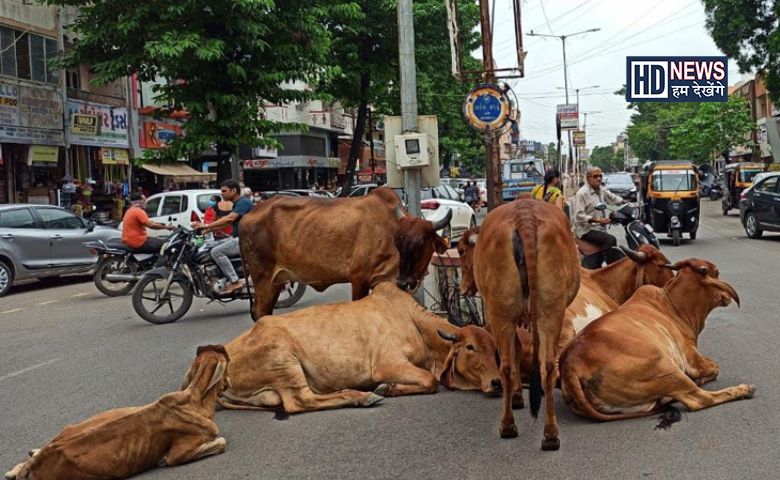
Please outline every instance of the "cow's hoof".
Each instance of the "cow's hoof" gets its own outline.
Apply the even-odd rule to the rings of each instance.
[[[30,457],[34,457],[42,450],[39,448],[35,449],[32,449],[28,451],[28,456]]]
[[[525,407],[524,402],[524,398],[522,392],[517,392],[512,394],[512,408],[515,409],[522,409]]]
[[[363,407],[370,407],[377,404],[382,401],[385,397],[372,393],[361,403],[362,408]]]
[[[373,393],[377,395],[384,396],[382,397],[387,396],[391,389],[391,385],[386,383],[382,383],[374,389]]]
[[[756,387],[752,385],[748,385],[748,394],[744,397],[751,400],[754,396],[756,391]]]
[[[554,451],[559,450],[560,446],[560,440],[557,438],[544,438],[541,447],[543,451]]]
[[[505,439],[518,437],[518,433],[516,425],[513,424],[509,426],[502,426],[500,429],[500,437]]]

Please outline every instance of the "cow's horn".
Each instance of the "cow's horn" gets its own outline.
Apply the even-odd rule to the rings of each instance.
[[[469,236],[468,241],[469,245],[474,246],[476,245],[478,238],[479,234],[473,234]]]
[[[648,257],[647,253],[643,252],[638,252],[621,245],[620,247],[623,252],[634,262],[639,264],[643,264],[647,261]]]
[[[395,209],[395,214],[398,220],[399,220],[407,216],[407,214],[402,207],[402,205],[399,201]]]
[[[459,338],[457,334],[445,332],[441,330],[437,330],[438,335],[443,339],[451,342],[455,342],[459,340]]]
[[[449,209],[447,213],[444,218],[434,223],[433,224],[433,231],[437,231],[445,227],[449,224],[453,214],[452,209]]]

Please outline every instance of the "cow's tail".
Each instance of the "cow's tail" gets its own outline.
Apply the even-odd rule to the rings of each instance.
[[[648,416],[661,412],[664,409],[655,409],[645,412],[620,413],[612,414],[604,413],[596,409],[587,394],[577,373],[565,367],[565,357],[560,360],[561,382],[561,388],[564,400],[573,412],[581,416],[590,418],[599,421],[608,421],[630,419]]]
[[[535,217],[530,209],[522,209],[519,224],[513,235],[513,254],[519,272],[522,288],[522,300],[524,307],[523,319],[532,333],[532,362],[529,383],[529,397],[530,411],[533,417],[537,417],[541,404],[542,392],[540,353],[540,343],[538,327],[539,314],[537,300],[538,263],[537,258],[537,225]]]

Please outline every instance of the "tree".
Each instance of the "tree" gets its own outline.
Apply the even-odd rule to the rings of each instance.
[[[773,101],[780,102],[780,25],[777,20],[780,13],[780,0],[703,0],[706,16],[706,26],[715,43],[728,57],[736,60],[742,72],[749,72],[755,69],[764,73],[768,91]]]
[[[605,172],[609,173],[610,172],[622,171],[624,167],[623,149],[619,149],[616,153],[611,146],[597,146],[592,149],[589,161],[590,165],[601,168]]]
[[[73,46],[62,60],[65,66],[88,64],[95,73],[95,83],[105,83],[128,75],[138,75],[140,80],[147,81],[162,77],[173,81],[155,91],[159,99],[173,110],[185,110],[189,113],[185,121],[186,135],[173,141],[168,148],[146,153],[160,160],[169,161],[199,153],[216,145],[218,151],[235,151],[239,145],[276,145],[269,135],[280,130],[282,125],[264,118],[262,114],[266,103],[300,102],[312,98],[313,92],[308,89],[290,89],[288,84],[299,81],[308,85],[329,77],[333,70],[328,64],[332,44],[324,22],[334,7],[342,17],[355,10],[354,5],[347,3],[334,4],[325,1],[285,0],[283,7],[271,0],[236,0],[221,2],[206,0],[146,0],[142,2],[129,2],[122,0],[43,0],[49,4],[79,7],[79,14],[72,28],[77,35]]]

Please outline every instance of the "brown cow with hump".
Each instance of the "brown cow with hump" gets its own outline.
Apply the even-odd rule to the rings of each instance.
[[[452,211],[436,223],[410,216],[401,206],[398,196],[390,188],[377,188],[365,197],[332,199],[313,197],[295,197],[277,196],[258,205],[241,219],[240,230],[241,251],[255,289],[255,318],[270,314],[284,284],[289,281],[303,282],[321,292],[336,283],[351,283],[353,301],[365,297],[373,286],[382,281],[396,281],[398,286],[406,290],[416,290],[424,277],[433,252],[444,253],[448,244],[436,233],[450,222]]]
[[[562,393],[567,404],[576,414],[602,421],[640,417],[657,413],[674,401],[679,401],[689,410],[693,411],[752,396],[755,389],[745,384],[714,391],[704,390],[699,386],[715,379],[720,371],[717,363],[698,352],[698,339],[709,313],[716,307],[729,305],[733,299],[739,305],[739,297],[733,287],[719,278],[717,266],[705,260],[688,259],[669,266],[680,272],[665,287],[643,286],[623,306],[593,322],[577,335],[562,355],[560,363]]]
[[[463,276],[462,289],[464,293],[480,291],[485,303],[486,322],[498,345],[501,361],[500,373],[504,398],[500,431],[501,437],[516,437],[517,432],[512,411],[513,404],[519,406],[523,394],[517,390],[520,384],[518,369],[521,348],[516,332],[518,325],[528,326],[532,334],[532,359],[530,399],[531,413],[536,416],[541,402],[541,388],[545,396],[545,420],[543,450],[559,449],[558,429],[554,408],[554,389],[556,377],[557,350],[566,308],[575,299],[580,283],[580,270],[576,248],[568,223],[561,209],[553,205],[528,198],[523,198],[497,208],[488,214],[483,223],[473,252],[461,248]],[[469,242],[467,238],[461,241],[464,246]]]
[[[196,357],[187,374],[181,391],[166,394],[154,403],[139,407],[118,408],[101,413],[81,423],[69,426],[43,447],[30,452],[31,458],[5,474],[5,478],[11,480],[105,480],[126,478],[155,467],[174,466],[224,452],[227,441],[218,435],[218,428],[213,419],[218,394],[230,383],[226,374],[229,359],[222,345],[206,345],[198,348]]]
[[[250,330],[229,342],[226,347],[231,357],[230,375],[231,387],[222,394],[220,403],[228,409],[282,409],[288,413],[347,407],[365,407],[375,404],[384,397],[436,392],[439,383],[450,389],[483,391],[488,394],[497,394],[500,390],[496,360],[497,352],[493,338],[484,329],[473,326],[458,328],[423,308],[392,282],[378,284],[369,296],[359,301],[315,306],[282,315],[264,317]]]

